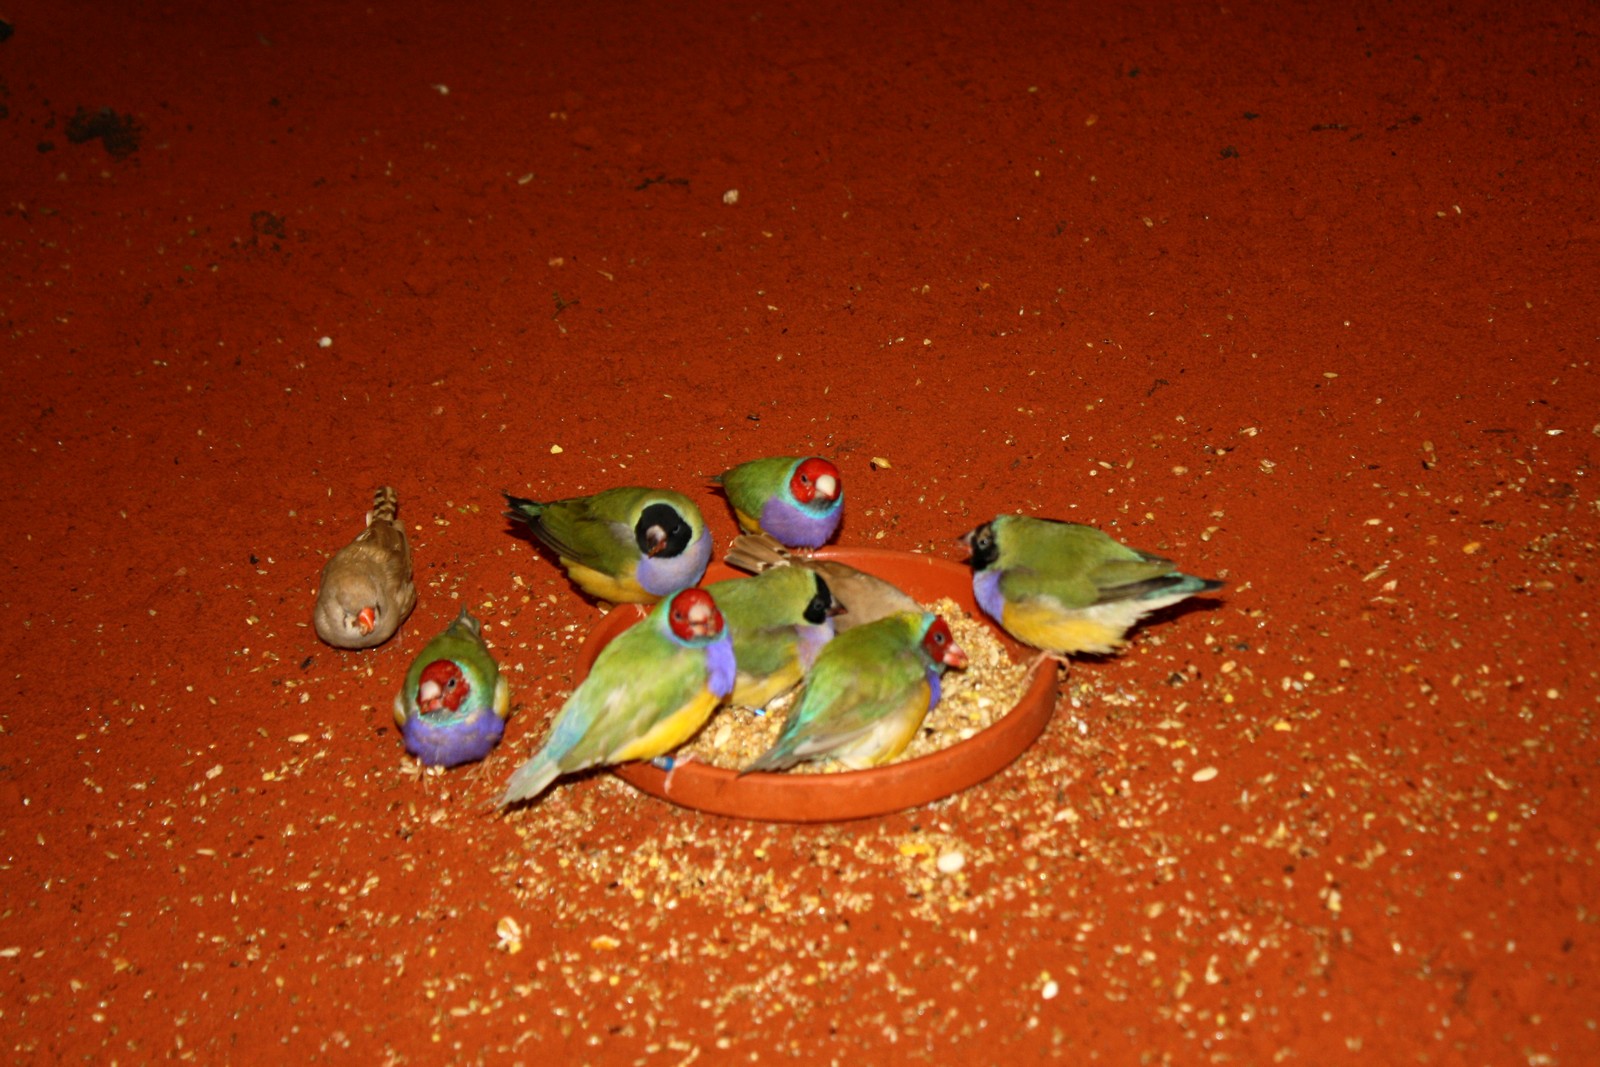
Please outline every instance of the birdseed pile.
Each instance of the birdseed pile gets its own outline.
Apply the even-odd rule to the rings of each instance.
[[[1029,685],[1028,663],[1014,661],[989,625],[968,615],[955,601],[944,597],[927,607],[947,620],[957,643],[968,654],[969,664],[964,670],[947,669],[942,677],[940,703],[929,713],[919,732],[895,763],[928,755],[970,738],[1001,719],[1018,701]],[[718,711],[701,732],[675,754],[679,760],[686,758],[719,768],[742,769],[775,744],[790,711],[803,691],[802,687],[770,703],[764,715],[745,707],[729,706]],[[835,761],[805,762],[784,773],[826,773],[846,770]]]

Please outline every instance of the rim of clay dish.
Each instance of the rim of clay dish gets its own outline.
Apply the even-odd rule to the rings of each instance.
[[[1023,696],[1001,719],[970,738],[928,755],[878,768],[817,774],[753,773],[740,777],[735,771],[692,761],[675,768],[668,791],[668,773],[644,761],[613,767],[613,773],[644,792],[683,807],[744,819],[781,822],[833,822],[881,815],[932,802],[978,784],[1012,763],[1040,734],[1054,710],[1057,678],[1054,661],[1046,660],[1035,667]],[[893,582],[924,604],[948,596],[974,618],[982,618],[1016,660],[1031,654],[981,615],[973,599],[969,567],[940,558],[884,549],[843,547],[819,550],[814,556],[845,563]],[[645,617],[645,609],[634,604],[615,608],[592,631],[579,652],[579,680],[585,677],[605,644]],[[705,583],[748,576],[716,561],[707,571]]]

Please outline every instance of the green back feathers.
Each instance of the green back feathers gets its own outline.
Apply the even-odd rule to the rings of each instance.
[[[1046,596],[1069,608],[1085,608],[1113,600],[1137,598],[1173,587],[1177,572],[1172,561],[1125,546],[1095,527],[1005,514],[993,520],[998,554],[997,566],[1003,571],[1000,587],[1005,598],[1014,601]]]
[[[786,488],[795,468],[808,457],[800,456],[781,456],[753,460],[735,467],[715,477],[713,481],[722,486],[729,501],[735,509],[755,521],[760,520],[762,508],[767,499],[781,494]]]
[[[737,667],[741,674],[761,676],[778,670],[796,658],[797,627],[805,622],[804,613],[817,592],[817,576],[812,572],[798,567],[782,566],[751,577],[725,580],[706,587],[722,612],[732,639]]]
[[[638,554],[634,530],[646,508],[655,503],[669,504],[686,520],[696,538],[705,527],[698,508],[687,496],[669,489],[638,487],[618,487],[587,496],[541,503],[507,495],[513,515],[526,523],[538,539],[564,557],[608,574],[619,572],[635,560]]]
[[[869,766],[897,754],[919,726],[927,710],[926,659],[919,651],[923,635],[934,617],[925,613],[898,613],[836,636],[822,651],[809,674],[800,704],[793,710],[776,743],[740,773],[783,770],[799,762],[826,756],[844,760],[847,766]]]
[[[498,674],[498,669],[481,636],[481,624],[464,606],[458,616],[446,629],[432,639],[415,658],[408,672],[403,693],[412,694],[416,692],[422,672],[428,664],[443,659],[456,661],[477,692],[492,693]]]
[[[802,456],[780,456],[753,460],[739,465],[713,478],[714,482],[723,486],[731,499],[746,498],[757,495],[763,498],[775,492],[788,481],[795,466],[807,458]]]
[[[917,651],[924,631],[931,620],[929,615],[904,612],[838,634],[823,650],[807,679],[802,703],[793,711],[797,728],[809,725],[820,716],[838,717],[853,725],[873,719],[898,708],[905,689],[923,679],[927,665]],[[783,734],[791,733],[787,724]]]
[[[683,707],[707,682],[705,650],[682,646],[669,635],[667,602],[663,602],[647,619],[616,637],[597,657],[590,674],[554,721],[546,747],[565,772],[612,761],[615,754],[649,732],[658,721]]]

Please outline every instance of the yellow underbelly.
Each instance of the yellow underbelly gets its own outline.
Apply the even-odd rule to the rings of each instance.
[[[669,753],[684,743],[702,727],[720,701],[709,689],[703,689],[700,693],[676,711],[658,723],[643,736],[619,749],[607,762],[626,762],[636,760],[648,760]]]
[[[926,717],[930,692],[925,682],[917,690],[914,696],[854,745],[835,754],[839,763],[849,769],[866,769],[884,764],[900,756],[915,737]]]
[[[735,512],[736,518],[742,530],[747,533],[756,533],[761,532],[759,521],[753,517],[739,509],[735,508]]]
[[[800,682],[803,673],[797,659],[792,665],[765,677],[757,678],[741,675],[737,678],[735,688],[729,699],[730,703],[744,707],[763,708],[770,702],[788,691]]]
[[[1078,614],[1065,612],[1053,606],[1036,602],[1018,602],[1005,605],[1003,627],[1019,640],[1035,648],[1063,654],[1081,653],[1102,654],[1115,652],[1125,644],[1126,626]]]
[[[612,603],[654,603],[659,599],[646,591],[631,577],[620,579],[603,573],[563,556],[560,560],[572,581],[587,593],[598,599]]]

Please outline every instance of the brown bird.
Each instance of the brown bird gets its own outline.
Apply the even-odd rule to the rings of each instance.
[[[774,567],[792,565],[811,570],[820,575],[827,584],[834,600],[843,610],[833,621],[835,632],[842,632],[903,611],[923,613],[922,606],[902,590],[885,580],[838,561],[816,558],[792,552],[769,534],[742,534],[734,539],[725,557],[728,565],[753,573],[760,573]]]
[[[365,529],[329,559],[324,568],[314,615],[315,629],[322,640],[337,648],[356,649],[375,647],[390,638],[415,606],[416,594],[412,578],[412,560],[404,527],[397,519],[397,493],[391,486],[377,489]]]

